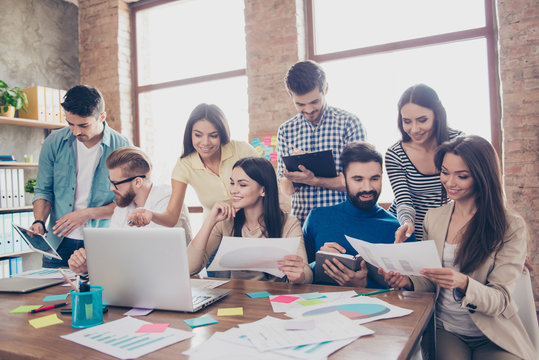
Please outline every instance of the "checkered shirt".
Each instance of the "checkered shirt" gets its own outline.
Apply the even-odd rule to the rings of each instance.
[[[346,111],[328,105],[316,127],[300,113],[282,124],[278,131],[278,176],[279,180],[283,177],[285,168],[282,157],[290,155],[297,149],[309,152],[332,150],[337,172],[342,172],[340,156],[345,145],[355,141],[365,141],[366,133],[358,117]],[[292,213],[302,224],[310,212],[314,208],[334,205],[346,200],[346,193],[319,187],[305,185],[297,188],[292,197]]]

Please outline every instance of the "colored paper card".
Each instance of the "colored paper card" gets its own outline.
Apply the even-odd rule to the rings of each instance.
[[[27,313],[32,310],[42,307],[44,305],[22,305],[14,309],[9,312],[10,314]]]
[[[50,295],[45,297],[42,301],[46,302],[51,301],[53,301],[66,300],[69,294],[70,293],[65,293],[67,294],[55,295]]]
[[[168,328],[170,324],[168,323],[157,323],[153,324],[146,324],[141,326],[136,332],[137,333],[159,333],[163,332]]]
[[[307,300],[299,301],[298,303],[304,306],[311,306],[319,304],[324,303],[324,301],[320,299],[310,299],[312,300]]]
[[[281,295],[269,300],[273,302],[286,303],[290,303],[300,298],[299,297],[293,296],[291,296]]]
[[[277,161],[278,157],[278,156],[277,152],[272,152],[270,155],[270,160],[273,161]]]
[[[264,144],[267,145],[271,145],[271,136],[264,136]]]
[[[255,299],[260,298],[272,296],[271,295],[270,293],[266,291],[261,291],[263,292],[258,292],[246,293],[250,298]]]
[[[276,146],[277,144],[277,136],[272,136],[271,139],[271,144],[272,146]]]
[[[255,146],[255,150],[257,151],[260,156],[262,156],[264,153],[263,148],[262,150],[261,146]]]
[[[326,296],[321,294],[322,293],[316,292],[311,293],[299,294],[300,297],[306,300],[316,299],[325,298],[326,298]]]
[[[237,307],[235,308],[222,308],[218,309],[217,317],[218,316],[243,316],[243,307]]]
[[[252,138],[251,141],[252,146],[255,147],[259,146],[261,143],[260,138],[258,137],[254,137],[256,138]]]
[[[218,321],[217,321],[210,316],[209,315],[205,315],[197,318],[193,318],[184,320],[184,322],[188,325],[193,328],[201,326],[209,325],[218,323]]]
[[[153,311],[153,309],[141,308],[133,308],[122,315],[127,316],[145,316],[149,314]]]
[[[56,313],[50,315],[30,320],[29,321],[29,322],[33,327],[37,329],[57,324],[63,323],[63,321],[57,317]]]
[[[291,320],[285,321],[284,325],[286,330],[309,330],[314,329],[315,325],[315,321],[312,319],[308,319],[310,320]]]

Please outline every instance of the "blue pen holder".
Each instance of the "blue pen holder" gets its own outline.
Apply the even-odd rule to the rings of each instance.
[[[103,323],[102,300],[103,287],[99,286],[91,286],[89,292],[76,292],[72,289],[70,292],[72,299],[72,327],[77,328],[85,328],[95,326]]]

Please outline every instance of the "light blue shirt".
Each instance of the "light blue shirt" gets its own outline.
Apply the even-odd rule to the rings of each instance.
[[[68,127],[53,132],[45,140],[40,153],[37,180],[33,202],[42,199],[47,201],[52,205],[49,219],[47,239],[56,250],[63,239],[52,233],[52,227],[59,218],[73,211],[76,185],[76,157],[75,142],[76,138]],[[109,189],[108,170],[105,163],[106,159],[111,152],[120,147],[131,145],[129,140],[108,126],[105,121],[103,138],[101,142],[102,152],[94,172],[87,207],[98,207],[110,204],[115,198],[114,193]],[[93,227],[108,227],[110,219],[90,219],[85,226]]]

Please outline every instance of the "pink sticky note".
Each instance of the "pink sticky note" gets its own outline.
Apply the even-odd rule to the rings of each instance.
[[[271,146],[271,141],[272,137],[270,136],[265,136],[264,139],[264,144],[269,146],[270,144]]]
[[[163,332],[168,328],[170,324],[168,323],[158,323],[154,324],[146,324],[140,327],[136,332],[139,333],[158,333]]]
[[[300,298],[298,297],[292,296],[280,295],[270,300],[270,301],[275,302],[286,303],[290,303]]]

